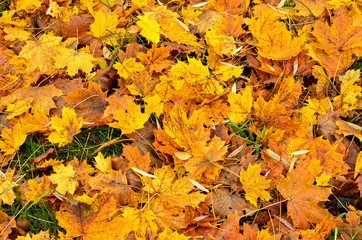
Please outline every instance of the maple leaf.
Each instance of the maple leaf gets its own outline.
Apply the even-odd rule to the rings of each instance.
[[[94,158],[96,162],[95,166],[103,173],[107,173],[111,171],[111,157],[104,158],[103,154],[100,152],[98,152],[98,155]]]
[[[116,27],[118,24],[118,16],[116,12],[111,12],[107,14],[100,10],[98,10],[98,11],[94,13],[94,21],[90,26],[91,33],[92,33],[94,37],[100,38],[105,37],[105,36],[115,32],[116,31]]]
[[[1,202],[5,204],[11,205],[13,204],[15,199],[16,199],[16,196],[14,191],[13,188],[18,186],[18,184],[17,183],[12,181],[12,180],[14,173],[12,172],[7,172],[6,174],[2,173],[3,175],[0,180],[0,204]]]
[[[230,103],[230,107],[227,116],[231,121],[237,124],[244,122],[247,118],[251,110],[253,103],[252,91],[252,87],[247,87],[243,90],[242,94],[233,93],[229,93],[228,98],[228,102]]]
[[[217,68],[213,71],[213,75],[214,73],[219,81],[225,82],[229,80],[234,78],[238,78],[242,73],[243,71],[243,67],[241,66],[236,66],[229,64],[221,64],[216,67]]]
[[[127,88],[133,95],[148,96],[149,96],[157,83],[157,80],[153,79],[147,72],[145,69],[144,71],[140,72],[134,72],[130,73],[130,77],[132,80],[132,84],[127,86]]]
[[[134,208],[128,207],[123,208],[123,212],[122,216],[123,216],[125,220],[122,226],[121,232],[124,239],[130,234],[128,233],[134,232],[136,239],[155,239],[156,235],[160,229],[156,222],[156,217],[154,213],[150,210],[139,210]]]
[[[151,196],[150,204],[155,205],[161,206],[167,209],[174,208],[181,210],[187,206],[193,207],[197,207],[199,203],[203,201],[207,196],[197,192],[192,192],[195,188],[193,184],[189,181],[187,177],[176,178],[176,173],[170,166],[165,165],[161,168],[154,171],[154,176],[158,177],[150,180],[145,177],[141,177],[145,183],[145,185],[142,190],[145,192],[145,196]]]
[[[8,112],[8,114],[7,119],[11,119],[22,114],[23,113],[28,111],[31,107],[31,102],[34,100],[31,98],[27,98],[25,99],[19,99],[13,104],[8,104],[6,108],[6,112]]]
[[[226,36],[238,37],[243,33],[245,32],[242,27],[243,23],[244,25],[244,20],[242,15],[237,16],[233,16],[228,14],[229,15],[223,15],[222,21],[219,21],[214,24],[214,27],[216,31]]]
[[[346,74],[340,77],[340,81],[342,82],[340,93],[340,95],[335,97],[333,100],[334,105],[338,106],[338,108],[342,114],[347,114],[354,110],[359,108],[359,101],[362,101],[362,87],[357,85],[356,83],[360,81],[360,69],[356,71],[352,70],[348,71]]]
[[[139,20],[137,23],[137,24],[141,29],[141,30],[140,34],[146,38],[146,39],[155,44],[157,44],[160,40],[160,34],[161,30],[160,26],[156,20],[149,17],[153,14],[150,12],[146,12],[145,14],[144,12],[144,16],[138,16]]]
[[[48,195],[50,191],[51,190],[50,185],[51,184],[49,178],[46,176],[41,177],[41,179],[38,175],[37,177],[33,179],[29,179],[26,183],[23,183],[20,187],[21,192],[23,196],[22,197],[23,200],[28,201],[34,201],[42,197],[47,197],[47,195],[42,195],[48,191]]]
[[[323,240],[327,238],[330,235],[331,229],[335,227],[336,222],[334,217],[329,214],[330,215],[326,215],[322,220],[322,221],[317,224],[315,229],[311,230],[312,229],[304,230],[300,231],[302,236],[303,236],[303,239],[310,240]]]
[[[328,197],[331,193],[329,188],[315,186],[313,183],[316,175],[319,174],[320,170],[318,171],[319,160],[315,159],[306,165],[300,165],[285,177],[281,177],[277,185],[277,188],[284,198],[288,200],[287,206],[288,214],[292,219],[295,227],[305,229],[309,227],[309,222],[316,223],[321,222],[327,212],[317,204],[322,201],[328,201]]]
[[[1,131],[1,135],[2,139],[0,141],[0,149],[5,155],[9,155],[13,154],[17,151],[18,151],[20,147],[25,141],[27,136],[24,132],[22,125],[18,123],[10,129],[9,128],[5,128]]]
[[[16,221],[14,221],[14,218],[7,215],[5,212],[1,211],[0,212],[0,230],[2,234],[1,234],[2,239],[8,239],[8,237],[11,233],[13,228],[16,228]]]
[[[226,36],[217,32],[215,29],[210,29],[212,30],[207,31],[205,37],[206,40],[210,46],[214,49],[216,53],[222,56],[222,55],[231,56],[232,54],[236,49],[234,38],[231,36]]]
[[[52,117],[51,120],[52,125],[51,126],[52,131],[48,138],[51,143],[56,144],[54,143],[59,143],[59,147],[64,146],[72,141],[74,136],[75,135],[79,133],[81,128],[83,125],[83,120],[81,117],[77,118],[76,114],[74,109],[67,108],[63,108],[62,113],[62,117]]]
[[[263,200],[268,201],[272,199],[269,192],[265,191],[266,188],[267,190],[270,186],[270,181],[272,180],[266,180],[265,177],[264,177],[260,175],[261,169],[261,165],[259,164],[252,165],[250,163],[246,171],[242,170],[241,168],[240,175],[240,182],[242,183],[244,191],[245,191],[245,198],[249,201],[255,206],[257,206],[257,198],[259,197]]]
[[[249,24],[251,32],[258,42],[258,54],[266,58],[277,60],[287,60],[298,55],[302,50],[304,46],[306,39],[306,34],[302,34],[299,36],[293,36],[292,32],[287,30],[285,23],[281,22],[277,20],[280,16],[276,11],[269,7],[265,5],[260,5],[262,10],[257,11],[255,16],[251,19]],[[269,31],[265,31],[266,28]]]
[[[63,164],[58,164],[60,165],[53,166],[53,170],[57,173],[55,173],[49,176],[49,178],[52,182],[53,184],[57,184],[56,190],[63,195],[65,195],[68,191],[71,195],[72,194],[74,193],[78,185],[78,181],[76,179],[76,173],[71,165],[64,166]]]
[[[157,94],[153,94],[155,95],[145,97],[144,100],[146,104],[145,109],[145,113],[150,115],[151,113],[155,113],[158,118],[163,112],[164,106],[161,97]]]
[[[84,48],[80,49],[76,51],[73,49],[66,48],[62,50],[61,54],[58,55],[54,57],[55,63],[55,68],[60,69],[66,67],[67,67],[67,71],[70,76],[75,76],[78,72],[78,70],[81,70],[88,74],[91,72],[94,65],[94,64],[91,62],[96,60],[92,55],[86,52]]]
[[[27,71],[32,72],[39,69],[41,73],[45,73],[49,74],[54,68],[54,57],[60,55],[60,46],[62,37],[54,36],[50,32],[49,34],[45,34],[40,37],[38,41],[28,41],[26,46],[24,46],[20,54],[20,57],[24,57],[28,62],[32,62],[33,64],[27,66]]]
[[[49,230],[45,231],[40,231],[39,233],[35,234],[34,234],[30,232],[29,232],[24,236],[19,236],[15,239],[18,240],[45,240],[49,239],[49,240],[52,238],[49,238]]]
[[[158,235],[158,239],[161,240],[188,240],[190,237],[183,235],[185,234],[180,234],[176,231],[173,231],[169,229],[166,229]]]
[[[33,0],[35,1],[29,0],[24,0],[20,1],[16,1],[16,9],[17,11],[24,10],[29,12],[34,9],[40,7],[40,5],[43,3],[39,0]]]
[[[224,156],[227,151],[227,147],[225,146],[225,142],[218,137],[214,137],[208,144],[203,145],[204,142],[194,143],[191,148],[191,155],[194,156],[186,161],[182,162],[186,170],[190,172],[190,177],[198,180],[202,178],[202,177],[206,177],[213,180],[217,179],[221,171],[222,167],[221,163],[224,159]]]
[[[120,0],[102,0],[100,1],[109,7],[111,7],[111,8],[116,5],[119,1]]]
[[[160,6],[153,9],[153,12],[149,12],[147,16],[150,20],[156,20],[161,28],[161,34],[172,41],[176,42],[180,44],[184,44],[193,46],[202,47],[202,45],[197,42],[196,36],[192,34],[183,27],[178,20],[179,16],[177,13],[170,10],[165,6]]]
[[[176,103],[172,109],[166,117],[164,121],[164,127],[165,131],[179,146],[184,148],[186,152],[194,147],[192,145],[199,144],[204,145],[209,138],[209,132],[203,127],[202,123],[198,121],[197,117],[198,113],[203,113],[198,111],[194,111],[190,118],[191,119],[187,118],[186,112]]]
[[[134,72],[142,72],[145,68],[143,64],[139,62],[136,62],[136,58],[129,58],[125,60],[122,63],[118,62],[114,65],[114,67],[117,71],[118,75],[126,79],[130,78],[131,73]]]
[[[239,218],[238,214],[235,213],[227,216],[227,220],[223,222],[218,230],[213,237],[215,239],[244,239],[242,233],[241,235],[239,231],[240,229],[239,225],[240,217]]]
[[[85,121],[91,122],[95,122],[99,121],[102,116],[103,118],[103,113],[105,109],[106,103],[107,103],[105,99],[107,95],[106,93],[102,91],[101,87],[97,84],[93,82],[89,82],[87,88],[77,88],[66,96],[65,99],[70,107],[74,108],[77,114],[82,116]]]
[[[219,188],[212,192],[213,193],[208,194],[206,199],[209,206],[212,206],[213,212],[217,215],[223,218],[224,218],[231,215],[231,214],[236,213],[240,215],[242,215],[244,210],[246,206],[246,201],[238,194],[232,194],[228,189],[224,188]]]
[[[123,148],[123,150],[122,155],[127,159],[129,163],[128,166],[131,167],[129,168],[134,167],[145,172],[147,172],[150,170],[151,170],[150,164],[151,162],[150,155],[149,151],[146,155],[141,155],[139,152],[138,147],[134,147],[129,145],[125,145]]]
[[[111,170],[109,173],[98,173],[94,176],[92,176],[85,182],[85,186],[89,185],[89,189],[93,191],[98,191],[102,193],[113,194],[116,199],[120,205],[124,205],[128,204],[130,206],[138,206],[138,201],[137,197],[135,193],[132,189],[132,186],[128,182],[127,176],[120,171]]]
[[[0,109],[7,105],[15,102],[19,99],[24,99],[24,95],[28,98],[32,98],[33,100],[31,104],[32,106],[32,112],[39,110],[42,110],[49,114],[49,110],[56,107],[56,106],[52,98],[60,96],[64,93],[59,89],[51,85],[41,87],[34,87],[26,86],[28,87],[23,87],[14,91],[13,93],[1,98]]]
[[[320,63],[326,70],[327,75],[331,78],[331,77],[335,77],[337,75],[343,75],[347,70],[353,63],[355,60],[351,50],[346,50],[341,52],[339,51],[328,54],[324,51],[320,49],[316,48],[312,48],[309,44],[306,48],[309,50],[309,54],[312,58]]]
[[[354,177],[355,179],[362,168],[362,152],[359,152],[359,153],[356,160],[355,170],[354,175]]]
[[[352,19],[345,15],[339,15],[331,19],[332,23],[332,26],[330,26],[326,23],[318,20],[314,23],[312,34],[318,39],[318,43],[314,43],[314,47],[325,50],[327,53],[331,53],[339,51],[343,51],[348,50],[355,47],[361,47],[362,45],[361,41],[362,35],[362,27],[352,26]]]
[[[242,9],[243,8],[239,7],[248,1],[242,0],[227,1],[221,0],[211,0],[209,4],[214,8],[217,12],[230,14],[233,15],[237,15],[241,13],[242,13]]]
[[[308,16],[312,14],[312,15],[316,17],[320,16],[328,5],[326,4],[327,0],[317,0],[319,1],[313,0],[300,0],[295,2],[295,5],[296,3],[295,9],[298,10],[298,15],[304,16]],[[308,6],[308,8],[305,7]]]
[[[117,211],[117,202],[112,196],[105,194],[97,198],[96,210],[93,211],[82,204],[72,205],[63,203],[56,215],[59,225],[67,230],[65,237],[67,238],[80,237],[85,240],[106,239],[113,239],[120,234],[125,225],[123,220],[120,216],[112,218],[112,217]],[[120,226],[124,226],[121,229]]]
[[[113,118],[117,121],[109,124],[111,127],[118,128],[122,130],[122,134],[127,134],[135,132],[137,129],[141,129],[147,121],[149,118],[149,114],[143,113],[141,111],[140,106],[133,102],[131,102],[127,105],[127,109],[119,109],[115,110]]]
[[[30,32],[25,30],[22,28],[15,26],[16,27],[8,26],[4,26],[4,31],[7,35],[5,36],[5,40],[10,41],[15,41],[17,40],[22,41],[26,41],[30,38],[31,34]]]
[[[155,72],[161,72],[165,69],[169,67],[171,65],[172,61],[167,59],[170,55],[170,47],[159,47],[158,48],[156,44],[153,44],[151,49],[148,50],[147,53],[139,52],[137,52],[137,56],[140,60],[143,65],[148,67],[150,73]]]
[[[362,127],[359,126],[355,124],[341,120],[342,119],[337,119],[336,122],[335,122],[339,129],[335,131],[335,132],[339,134],[343,134],[345,136],[353,135],[359,139],[361,142],[362,140]]]

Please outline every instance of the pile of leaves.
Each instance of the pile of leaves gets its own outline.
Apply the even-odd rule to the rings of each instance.
[[[329,235],[335,239],[361,239],[362,143],[362,82],[360,78],[362,47],[362,2],[358,0],[288,0],[209,0],[157,0],[14,0],[2,13],[0,20],[0,165],[0,239],[222,239],[326,239]],[[41,211],[50,218],[34,216]]]

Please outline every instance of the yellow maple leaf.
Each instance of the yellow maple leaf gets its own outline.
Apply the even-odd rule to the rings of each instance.
[[[107,6],[112,8],[114,6],[119,2],[120,5],[123,5],[124,1],[122,0],[101,0],[101,2],[105,4]]]
[[[217,68],[213,72],[216,76],[220,81],[225,82],[233,78],[237,78],[241,75],[243,71],[243,67],[241,66],[236,66],[228,64],[221,64],[217,66]]]
[[[24,236],[19,236],[15,239],[18,240],[46,240],[50,239],[49,240],[52,238],[49,238],[49,234],[49,230],[45,231],[40,231],[39,233],[35,234],[34,234],[30,232],[26,233],[28,234]]]
[[[208,43],[214,50],[217,54],[223,56],[221,55],[231,56],[232,54],[236,49],[234,38],[231,36],[226,36],[215,31],[217,30],[213,29],[210,29],[210,30],[206,32],[205,38]]]
[[[125,207],[123,210],[124,223],[120,231],[123,237],[122,239],[126,239],[126,238],[133,230],[136,239],[154,239],[157,235],[157,234],[160,229],[156,222],[156,217],[152,210],[141,210],[129,207]]]
[[[40,178],[38,175],[36,178],[27,180],[28,181],[20,185],[20,191],[22,195],[22,199],[26,201],[34,201],[39,198],[45,193],[50,190],[50,186],[51,184],[49,179],[48,176],[44,176]],[[44,195],[45,198],[48,195]],[[49,191],[48,194],[50,193]]]
[[[177,13],[168,9],[167,6],[161,6],[153,9],[153,12],[147,15],[148,18],[157,21],[161,28],[161,34],[167,38],[171,41],[176,42],[180,44],[184,44],[193,46],[202,47],[202,45],[197,42],[197,37],[191,33],[183,27],[181,21],[178,20],[179,16]]]
[[[355,168],[354,174],[354,178],[356,178],[362,168],[362,152],[359,152],[358,156],[357,156]]]
[[[269,189],[270,185],[270,181],[272,180],[266,180],[265,177],[260,175],[261,170],[261,166],[262,165],[258,164],[253,165],[249,164],[248,168],[245,172],[245,170],[241,169],[240,174],[240,181],[242,184],[246,194],[245,193],[245,198],[249,201],[255,206],[257,206],[257,201],[258,197],[264,200],[268,201],[272,199],[269,192],[264,189]]]
[[[78,70],[82,70],[84,72],[88,74],[90,73],[94,65],[94,64],[91,62],[96,60],[93,56],[85,51],[85,48],[80,49],[76,51],[73,49],[65,48],[60,52],[62,53],[54,57],[55,62],[55,66],[58,70],[62,68],[67,67],[67,71],[70,76],[75,76],[78,72]]]
[[[75,179],[76,173],[71,165],[64,166],[63,164],[58,164],[60,165],[53,166],[53,170],[57,173],[55,173],[49,176],[49,178],[52,182],[53,184],[57,184],[56,190],[63,195],[65,195],[68,191],[68,193],[73,194],[75,191],[78,185],[78,181]]]
[[[27,26],[29,24],[25,19],[21,18],[13,19],[13,17],[17,11],[18,10],[7,10],[9,11],[4,11],[3,10],[2,15],[0,18],[0,22],[4,25],[9,24],[7,25],[12,25],[17,26],[21,28],[23,28]]]
[[[59,50],[59,46],[63,37],[55,36],[51,33],[42,35],[37,41],[27,41],[27,45],[25,45],[20,53],[20,57],[24,57],[27,61],[33,63],[27,65],[27,71],[32,72],[39,68],[40,72],[44,74],[44,73],[49,74],[54,68],[53,64],[54,62],[54,57],[60,54]]]
[[[16,9],[17,11],[24,10],[28,12],[31,10],[32,10],[39,7],[42,3],[40,0],[17,0],[16,3]]]
[[[31,32],[24,30],[24,28],[18,27],[16,26],[14,27],[6,25],[5,27],[4,25],[4,31],[7,35],[3,38],[8,41],[14,41],[18,40],[21,41],[25,41],[29,39],[31,35]]]
[[[77,117],[74,109],[67,108],[63,108],[62,113],[62,117],[52,117],[51,120],[52,125],[51,126],[52,131],[48,138],[50,142],[54,144],[59,143],[59,147],[65,146],[67,144],[73,140],[74,135],[78,134],[83,124],[83,118],[81,117]]]
[[[14,103],[18,99],[22,99],[25,95],[27,99],[28,98],[32,98],[33,100],[31,104],[32,106],[32,112],[39,110],[44,110],[48,115],[50,108],[57,108],[52,98],[54,97],[63,95],[62,91],[52,85],[48,85],[43,87],[33,87],[29,86],[20,88],[14,91],[13,93],[1,98],[0,105],[0,109],[9,104]]]
[[[316,177],[316,180],[317,186],[326,186],[330,185],[328,183],[330,180],[332,176],[333,175],[329,175],[325,173],[324,173],[320,176]]]
[[[99,38],[101,38],[105,36],[115,32],[116,31],[116,27],[118,24],[118,16],[116,12],[112,12],[107,14],[100,10],[94,13],[94,22],[90,25],[90,29],[93,36]]]
[[[171,111],[170,111],[168,115],[164,120],[164,128],[166,133],[180,146],[184,148],[184,151],[188,152],[188,150],[192,149],[194,144],[200,144],[205,145],[209,139],[210,133],[207,129],[203,127],[203,123],[197,120],[200,120],[196,116],[203,113],[199,111],[194,111],[189,119],[186,113],[179,105],[175,104]]]
[[[221,94],[224,90],[222,86],[218,80],[210,76],[210,72],[207,66],[203,65],[200,59],[190,58],[188,60],[188,64],[180,61],[175,65],[172,66],[170,72],[175,79],[173,79],[172,84],[174,88],[178,90],[185,86],[186,82],[192,85],[197,84],[200,86],[202,92],[208,94]]]
[[[31,108],[31,104],[33,100],[32,98],[28,98],[24,99],[18,99],[15,103],[11,104],[8,104],[7,107],[6,112],[8,112],[8,114],[7,119],[11,119],[24,113],[25,112],[26,112]]]
[[[145,68],[142,63],[138,62],[136,62],[136,58],[131,58],[124,60],[122,63],[118,62],[115,65],[114,63],[114,67],[117,71],[118,75],[126,79],[130,78],[132,72],[142,72]]]
[[[18,151],[20,146],[25,142],[27,136],[24,132],[24,130],[21,124],[17,122],[11,129],[9,128],[4,128],[1,133],[2,140],[0,140],[0,149],[5,155],[9,155],[13,154],[17,151]]]
[[[184,209],[188,206],[196,208],[200,203],[206,199],[206,195],[202,194],[199,192],[194,192],[195,186],[191,183],[187,177],[176,178],[176,173],[170,166],[164,165],[163,167],[155,170],[154,174],[157,178],[150,179],[149,177],[145,177],[141,176],[141,178],[145,184],[144,188],[142,190],[145,192],[144,196],[148,196],[152,197],[150,204],[164,207],[165,208],[175,208]]]
[[[99,154],[95,157],[94,158],[96,162],[95,166],[102,172],[105,173],[107,173],[111,171],[111,157],[104,158],[103,154],[100,152],[97,153]]]
[[[190,236],[186,236],[183,234],[178,233],[177,231],[173,231],[170,229],[166,229],[158,235],[158,239],[161,240],[187,240],[191,238]]]
[[[229,112],[227,113],[227,117],[233,122],[238,124],[244,122],[247,118],[250,112],[253,105],[252,88],[253,87],[247,87],[243,90],[242,94],[233,93],[229,93],[228,97],[228,101],[230,104]]]
[[[336,106],[341,106],[342,107],[338,107],[338,108],[342,114],[347,114],[354,110],[359,108],[359,101],[362,101],[362,87],[357,84],[356,83],[361,80],[360,79],[360,69],[358,70],[351,70],[349,71],[344,75],[340,77],[340,81],[342,82],[341,86],[340,95],[335,97],[333,100],[333,104]]]
[[[117,121],[110,124],[111,127],[118,128],[122,130],[122,134],[127,134],[135,132],[137,129],[141,129],[147,121],[149,118],[149,114],[143,113],[141,111],[140,106],[133,102],[131,102],[127,105],[127,109],[119,109],[115,110],[113,118]]]
[[[16,198],[16,196],[13,190],[14,186],[15,187],[19,185],[15,182],[14,182],[11,180],[13,176],[13,172],[9,172],[5,173],[5,178],[1,177],[0,180],[0,204],[2,200],[2,202],[11,206]]]
[[[145,113],[149,114],[154,113],[155,113],[158,118],[163,111],[163,105],[162,100],[158,94],[153,94],[155,95],[145,97],[144,100],[146,103],[145,109]]]
[[[150,18],[150,15],[153,13],[147,12],[143,15],[145,16],[138,16],[139,20],[140,19],[137,23],[137,24],[141,29],[141,30],[140,34],[146,38],[148,40],[156,44],[160,41],[160,33],[161,29],[160,26],[156,20]]]
[[[330,214],[324,217],[321,222],[318,222],[313,230],[311,229],[304,230],[300,230],[301,235],[303,240],[322,240],[327,239],[330,234],[332,229],[335,227],[336,223],[336,218]]]
[[[298,55],[302,50],[304,46],[306,39],[306,35],[294,36],[292,31],[288,31],[286,24],[283,22],[277,20],[280,18],[280,13],[269,7],[265,4],[261,4],[262,11],[258,11],[255,15],[250,21],[249,26],[252,34],[256,39],[258,43],[258,54],[266,58],[276,60],[287,60]],[[306,31],[300,31],[303,32],[308,32]]]

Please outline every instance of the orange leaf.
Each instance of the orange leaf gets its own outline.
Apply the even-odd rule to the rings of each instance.
[[[81,117],[77,118],[76,114],[74,109],[67,108],[63,108],[62,113],[62,118],[56,117],[52,117],[51,120],[52,125],[51,126],[52,131],[48,138],[50,142],[54,143],[52,144],[59,143],[59,147],[64,146],[72,141],[74,136],[79,133],[81,128],[83,125],[83,120]]]
[[[330,188],[319,187],[313,184],[316,174],[314,166],[313,164],[305,166],[299,166],[290,173],[285,177],[287,178],[281,177],[277,186],[277,188],[284,198],[288,200],[287,207],[289,216],[291,217],[296,228],[307,229],[309,226],[309,222],[314,223],[319,223],[326,215],[326,211],[318,205],[319,202],[324,201],[328,201],[328,197],[331,193]]]
[[[90,122],[95,122],[99,121],[102,116],[105,109],[106,103],[107,103],[105,99],[107,95],[102,91],[100,86],[93,82],[89,82],[88,88],[78,88],[67,95],[65,99],[69,105],[71,107],[75,109],[77,113],[83,117],[85,121]]]
[[[70,238],[77,237],[82,237],[83,240],[112,239],[120,234],[120,226],[124,226],[123,219],[119,216],[112,219],[112,216],[117,212],[116,201],[111,195],[103,195],[98,199],[95,211],[91,211],[82,204],[75,205],[63,204],[57,213],[56,216],[60,226],[64,227],[68,231],[64,237]]]
[[[141,155],[139,152],[138,147],[134,147],[129,145],[124,145],[122,154],[129,162],[129,168],[134,167],[141,170],[145,172],[147,172],[151,169],[150,164],[151,163],[150,156],[149,157],[150,153],[149,152],[145,155]]]

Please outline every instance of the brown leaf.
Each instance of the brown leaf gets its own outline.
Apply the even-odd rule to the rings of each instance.
[[[50,110],[51,109],[56,107],[56,106],[53,100],[53,97],[60,96],[64,93],[61,90],[57,88],[52,85],[47,85],[49,86],[39,87],[24,87],[19,89],[15,91],[11,94],[1,99],[0,108],[1,109],[7,105],[11,103],[12,103],[18,99],[24,98],[25,95],[28,98],[33,98],[32,107],[32,109],[37,108],[35,109],[44,110],[48,115]]]
[[[83,15],[82,16],[76,15],[72,15],[69,21],[64,22],[61,18],[57,19],[53,25],[52,24],[54,34],[60,36],[61,36],[65,39],[72,37],[82,38],[81,37],[81,36],[86,35],[89,30],[90,26],[90,25],[93,21],[93,19],[87,16]],[[82,42],[79,43],[83,44]]]
[[[55,150],[54,148],[49,148],[46,153],[43,154],[35,158],[30,159],[28,160],[36,164],[43,160],[48,158],[48,155],[52,154],[56,151]]]
[[[329,112],[323,115],[319,115],[318,117],[318,121],[319,129],[324,136],[331,142],[333,142],[335,141],[337,137],[334,132],[335,132],[338,128],[335,122],[339,117],[340,115],[338,111],[329,111]]]
[[[90,82],[88,88],[83,88],[77,89],[67,95],[65,98],[69,106],[75,109],[77,114],[83,117],[85,122],[99,122],[101,119],[107,103],[105,99],[106,97],[106,93],[102,92],[101,88],[96,83]]]
[[[243,214],[243,210],[246,206],[246,202],[245,201],[240,195],[236,194],[232,194],[228,189],[222,188],[218,188],[217,190],[207,195],[206,201],[208,205],[212,207],[214,213],[222,218],[224,218],[229,215],[234,214],[242,215]]]

